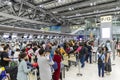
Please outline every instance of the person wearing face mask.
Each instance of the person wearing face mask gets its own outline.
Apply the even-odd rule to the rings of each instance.
[[[31,59],[33,51],[31,45],[32,44],[28,44],[26,50],[27,56],[28,54],[29,62],[31,62]]]
[[[29,68],[28,70],[27,66],[27,62],[26,62],[28,59],[28,57],[26,53],[21,53],[19,56],[21,60],[21,62],[19,63],[17,76],[17,80],[28,80],[27,74],[33,70],[35,70],[33,68]]]

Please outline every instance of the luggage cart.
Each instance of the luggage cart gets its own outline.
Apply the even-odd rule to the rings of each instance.
[[[28,80],[38,80],[37,75],[37,69],[33,70],[32,72],[28,73]]]

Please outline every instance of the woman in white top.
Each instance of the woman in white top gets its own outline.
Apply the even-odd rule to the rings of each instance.
[[[40,54],[38,57],[38,62],[40,75],[40,80],[51,80],[52,79],[52,75],[50,63],[50,58],[48,52],[47,54],[43,48],[39,50],[39,54]]]
[[[18,61],[19,56],[20,52],[20,49],[16,49],[15,53],[14,54],[14,61]]]

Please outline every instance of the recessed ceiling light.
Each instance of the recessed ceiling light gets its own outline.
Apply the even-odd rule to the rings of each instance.
[[[74,8],[72,7],[70,7],[69,10],[74,10]]]
[[[76,16],[80,16],[82,14],[77,13],[79,14],[76,14]]]
[[[90,6],[93,6],[93,3],[90,3]]]
[[[28,8],[28,12],[31,12],[33,10],[29,9]]]
[[[65,2],[65,0],[57,0],[58,4],[59,3]]]
[[[57,11],[53,11],[53,13],[57,13]]]
[[[43,8],[44,6],[43,5],[39,5],[39,7]]]
[[[5,1],[4,4],[11,6],[12,4],[13,3],[9,1]]]

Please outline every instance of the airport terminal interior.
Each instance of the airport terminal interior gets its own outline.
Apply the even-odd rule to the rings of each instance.
[[[120,0],[0,0],[0,80],[120,80],[120,40]]]

